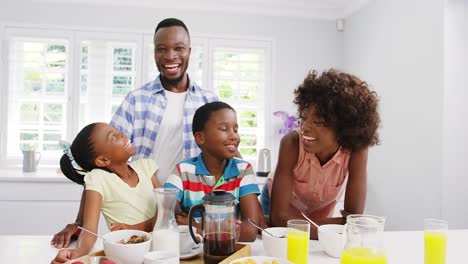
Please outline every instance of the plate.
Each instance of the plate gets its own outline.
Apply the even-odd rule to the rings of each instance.
[[[287,260],[272,257],[264,256],[251,256],[249,257],[245,257],[234,260],[229,263],[230,264],[254,264],[254,262],[258,264],[263,264],[268,263],[273,264],[271,263],[275,260],[278,261],[279,264],[291,264],[293,263]],[[246,261],[249,260],[249,262]]]
[[[194,247],[190,252],[182,254],[181,252],[180,256],[180,259],[188,259],[193,257],[203,252],[203,245],[199,245],[199,246]]]

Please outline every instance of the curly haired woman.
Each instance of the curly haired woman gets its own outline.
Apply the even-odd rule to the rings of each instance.
[[[271,226],[286,226],[288,220],[302,218],[301,211],[319,224],[345,224],[345,215],[363,213],[365,205],[367,182],[366,172],[368,153],[368,148],[379,143],[377,131],[380,121],[378,110],[378,98],[375,92],[369,90],[367,84],[355,76],[334,69],[323,72],[320,76],[316,71],[310,72],[299,87],[294,91],[295,97],[294,103],[298,106],[298,112],[301,122],[301,126],[285,135],[281,140],[277,165],[272,183],[268,185],[271,194],[270,217]],[[344,209],[341,211],[342,217],[332,217],[336,204],[345,191]],[[311,227],[311,238],[316,239],[318,234],[316,228]]]

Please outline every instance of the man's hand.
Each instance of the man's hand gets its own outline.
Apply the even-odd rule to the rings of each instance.
[[[69,224],[63,229],[61,231],[54,235],[51,241],[51,245],[59,249],[68,247],[69,246],[72,239],[76,239],[76,238],[79,234],[78,223],[72,223],[74,224]]]
[[[56,257],[52,260],[51,264],[55,264],[64,263],[68,261],[82,256],[85,255],[84,253],[79,251],[79,249],[74,250],[70,249],[63,249],[59,251]]]
[[[110,226],[110,231],[122,230],[127,229],[136,229],[131,225],[130,225],[123,223],[112,223]]]

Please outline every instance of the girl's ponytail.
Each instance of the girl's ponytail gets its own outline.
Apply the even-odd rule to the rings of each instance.
[[[62,172],[67,178],[76,183],[82,185],[84,185],[84,175],[76,171],[72,164],[70,159],[68,155],[67,154],[63,154],[60,160],[60,167]]]
[[[84,174],[97,167],[95,166],[94,161],[96,154],[94,150],[94,143],[91,139],[92,132],[98,123],[93,123],[84,127],[77,135],[69,148],[65,150],[65,154],[63,154],[60,160],[60,167],[62,171],[67,178],[80,185],[84,185]]]

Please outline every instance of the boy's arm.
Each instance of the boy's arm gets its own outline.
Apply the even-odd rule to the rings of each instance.
[[[261,223],[260,215],[259,210],[261,208],[256,194],[252,193],[242,196],[240,199],[240,206],[242,223],[241,224],[241,230],[240,234],[239,241],[244,242],[250,242],[255,241],[258,232],[256,227],[249,223],[247,219],[251,219],[254,223],[258,224]]]
[[[65,248],[69,246],[71,241],[75,239],[76,239],[80,232],[80,231],[77,226],[81,226],[83,224],[83,220],[84,208],[86,200],[85,194],[85,190],[83,190],[81,198],[79,210],[76,219],[74,223],[68,224],[60,231],[54,235],[51,241],[51,245],[52,245],[57,248]]]

